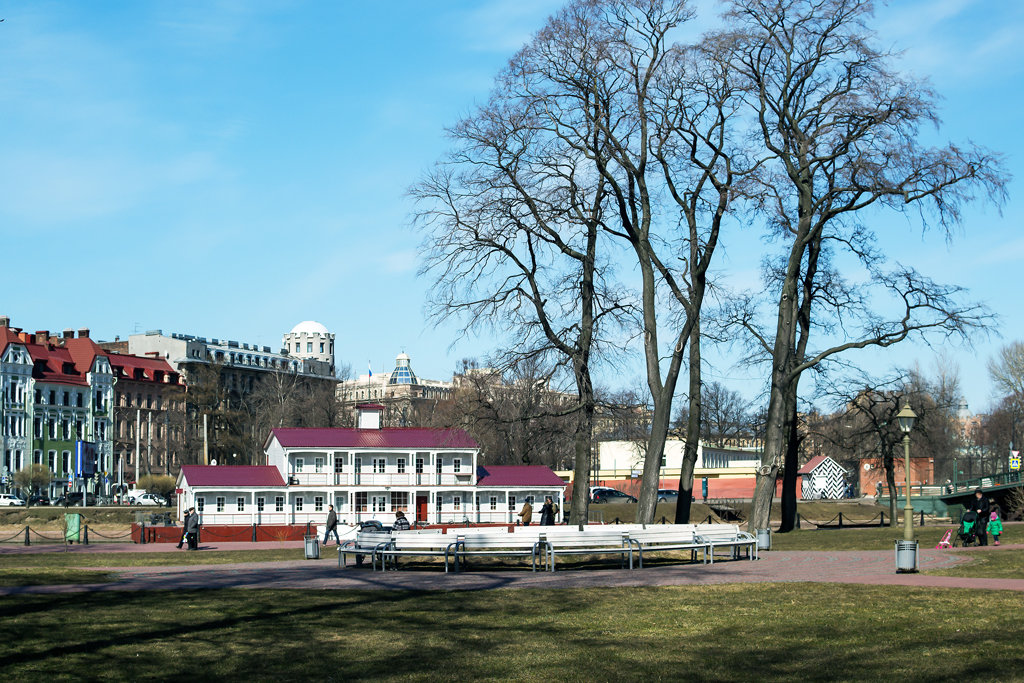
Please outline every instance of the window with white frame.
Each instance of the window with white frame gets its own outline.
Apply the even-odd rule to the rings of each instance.
[[[418,474],[422,474],[424,471],[424,459],[419,457],[415,458],[415,472]]]
[[[498,502],[498,497],[496,496],[491,496],[490,499],[490,510],[495,511],[493,510],[497,510]]]
[[[314,512],[320,512],[323,510],[324,502],[324,496],[314,496]]]
[[[365,492],[355,492],[355,507],[357,512],[363,512],[367,511],[368,499],[368,494]]]
[[[391,505],[392,511],[400,511],[407,512],[409,505],[409,492],[391,492]]]
[[[454,458],[453,461],[453,473],[461,473],[461,466],[462,462],[461,458]]]
[[[284,496],[275,496],[275,512],[284,512],[284,504],[285,500]]]
[[[453,510],[457,511],[461,510],[461,503],[462,501],[461,496],[455,495],[457,496],[453,496]]]
[[[516,497],[512,495],[509,495],[508,500],[508,506],[509,510],[514,511],[516,508]]]
[[[265,497],[257,497],[256,502],[257,512],[263,512],[265,507]]]
[[[295,458],[295,473],[299,473],[303,472],[304,466],[304,458]]]
[[[236,502],[237,512],[245,512],[245,497],[237,497]]]
[[[436,501],[435,508],[437,512],[441,512],[443,504],[443,498],[439,493],[436,497]]]
[[[373,512],[386,512],[387,496],[380,495],[376,495],[371,497],[372,509]]]
[[[216,499],[216,512],[224,512],[226,499],[222,496],[218,496]]]
[[[442,472],[443,460],[439,455],[436,460],[436,470],[437,474]]]
[[[406,473],[406,458],[397,458],[397,473],[402,474]]]
[[[197,496],[195,500],[195,505],[198,513],[204,512],[205,506],[205,497],[201,496]]]
[[[317,457],[314,462],[315,464],[315,473],[319,473],[323,472],[324,464],[324,457]]]
[[[303,497],[297,497],[295,500],[295,509],[298,513],[303,511],[304,501]]]
[[[386,460],[385,458],[373,458],[373,472],[376,474],[381,474],[385,472]]]

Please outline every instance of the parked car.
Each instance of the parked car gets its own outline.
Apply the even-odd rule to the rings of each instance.
[[[146,493],[133,499],[133,505],[146,505],[167,506],[169,502],[163,497],[153,493]]]
[[[50,499],[47,495],[43,494],[33,494],[29,496],[28,501],[29,506],[35,505],[42,506],[49,506],[51,503]]]
[[[53,505],[69,507],[82,505],[82,492],[73,492],[57,499]],[[90,492],[87,496],[86,501],[86,506],[96,506],[97,502],[96,496]]]
[[[605,489],[595,493],[592,502],[596,504],[605,503],[636,503],[638,499],[615,489]]]
[[[25,501],[13,494],[0,494],[0,506],[25,506]]]
[[[666,489],[658,489],[658,503],[667,502],[678,502],[678,490]]]

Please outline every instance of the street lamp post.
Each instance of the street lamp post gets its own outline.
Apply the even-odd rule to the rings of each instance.
[[[913,510],[910,499],[910,458],[909,451],[910,439],[909,435],[917,415],[906,403],[897,415],[899,426],[904,435],[903,440],[905,455],[905,470],[906,504],[904,510],[904,541],[913,541],[913,531],[912,522]]]

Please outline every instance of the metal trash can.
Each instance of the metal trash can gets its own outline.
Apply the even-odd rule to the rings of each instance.
[[[317,536],[313,535],[304,535],[305,547],[305,559],[320,559],[320,549]]]
[[[757,548],[759,551],[764,550],[770,550],[771,546],[771,529],[756,529]]]
[[[918,541],[895,540],[895,553],[896,569],[897,573],[914,573],[918,572]]]

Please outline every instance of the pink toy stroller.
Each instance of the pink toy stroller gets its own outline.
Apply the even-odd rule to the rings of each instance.
[[[951,528],[946,531],[944,535],[940,541],[935,547],[935,549],[942,549],[951,548],[952,544],[951,540],[954,532],[954,529]]]

